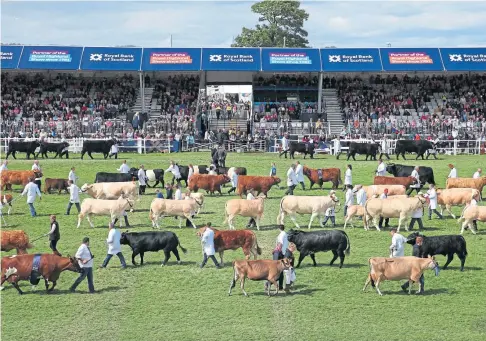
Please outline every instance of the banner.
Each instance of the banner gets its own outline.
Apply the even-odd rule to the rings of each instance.
[[[484,48],[441,48],[440,50],[444,66],[447,71],[486,71],[486,47]]]
[[[202,69],[209,71],[260,71],[261,67],[260,49],[256,48],[216,48],[204,49],[203,47],[202,54]]]
[[[5,45],[1,45],[0,48],[0,54],[1,58],[0,67],[2,69],[14,69],[18,66],[22,51],[23,47],[24,46]]]
[[[22,53],[19,64],[19,69],[37,69],[60,70],[77,70],[79,67],[83,47],[53,46],[25,46]]]
[[[444,69],[440,56],[439,49],[435,48],[385,48],[380,49],[383,68],[386,71],[443,71]]]
[[[100,47],[84,47],[83,57],[81,63],[81,69],[84,70],[117,71],[138,71],[140,70],[142,54],[142,48],[122,48]]]
[[[322,66],[323,72],[359,72],[363,71],[376,72],[382,71],[379,49],[375,48],[351,48],[347,49],[343,48],[344,49],[321,49]]]
[[[318,49],[303,49],[281,48],[276,49],[264,48],[262,51],[262,70],[265,71],[299,72],[321,72],[321,59]]]
[[[201,62],[201,48],[145,48],[143,49],[142,66],[142,70],[147,71],[199,71]]]

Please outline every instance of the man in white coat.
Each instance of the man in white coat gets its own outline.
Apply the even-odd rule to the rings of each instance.
[[[404,247],[407,241],[407,239],[402,235],[398,233],[396,228],[392,228],[394,229],[391,229],[390,234],[392,237],[392,242],[390,246],[390,258],[401,257],[405,256],[404,255]]]
[[[144,165],[140,165],[140,167],[137,175],[139,180],[139,195],[143,195],[145,193],[146,185],[147,185],[146,182],[147,181],[146,174],[144,169]]]
[[[126,263],[123,255],[121,251],[121,243],[120,245],[121,234],[119,230],[118,230],[113,223],[109,223],[109,231],[108,236],[106,240],[108,247],[107,255],[100,268],[106,268],[112,257],[115,255],[119,258],[121,265],[122,269],[126,269]]]
[[[417,194],[418,194],[421,187],[419,172],[419,166],[415,166],[414,169],[411,174],[411,177],[415,179],[416,181],[416,183],[411,185],[410,186],[406,194],[409,195],[411,194],[414,189],[416,190]]]
[[[481,177],[482,169],[480,168],[478,168],[476,172],[473,174],[473,178],[476,179]]]
[[[114,155],[116,160],[118,157],[118,150],[119,150],[117,142],[115,142],[111,147],[109,155],[109,159],[110,158]]]
[[[214,241],[214,232],[211,228],[211,223],[208,223],[205,231],[201,237],[201,241],[203,250],[203,261],[200,266],[201,269],[206,265],[208,258],[211,258],[215,265],[217,269],[221,269],[221,266],[216,259],[214,255],[215,254]]]
[[[287,134],[284,134],[281,140],[282,146],[281,153],[279,154],[279,158],[284,154],[285,154],[285,158],[287,158],[287,154],[289,150],[289,143],[288,139]]]
[[[339,157],[341,153],[341,145],[340,138],[339,136],[335,139],[331,141],[335,144],[333,144],[334,151],[334,155],[336,155],[336,159],[339,159]]]
[[[347,216],[347,211],[349,206],[353,205],[354,194],[352,185],[347,185],[347,190],[345,194],[344,214],[344,218],[345,217]]]
[[[4,160],[1,166],[0,167],[0,175],[4,170],[8,170],[7,164],[8,166],[8,160]]]
[[[363,206],[364,207],[366,203],[367,199],[366,191],[364,189],[362,185],[357,185],[355,188],[356,195],[356,199],[357,205]]]
[[[166,172],[165,173],[171,172],[173,175],[178,185],[179,184],[180,186],[181,176],[180,171],[178,166],[174,161],[170,161],[170,165],[168,169],[164,171]]]
[[[38,172],[42,172],[42,170],[39,164],[39,161],[37,160],[35,160],[31,170],[34,171]],[[42,177],[38,177],[34,179],[34,183],[41,189],[41,183]]]
[[[89,245],[89,237],[84,237],[81,245],[78,249],[75,256],[82,271],[79,276],[70,288],[70,292],[74,292],[79,284],[87,277],[88,283],[88,287],[90,294],[95,292],[93,281],[93,271],[92,271],[94,260],[93,262],[94,257],[90,250]]]
[[[296,174],[297,182],[301,184],[303,190],[305,190],[305,185],[304,181],[305,181],[303,173],[303,166],[301,165],[299,161],[297,161],[296,164],[295,172]]]
[[[235,191],[238,185],[238,175],[235,170],[233,172],[231,180],[231,184],[232,188],[228,191],[228,194]]]
[[[69,215],[70,213],[71,208],[73,204],[75,205],[78,211],[79,214],[80,212],[80,202],[79,195],[80,189],[76,184],[75,185],[71,179],[67,182],[69,183],[69,187],[68,189],[70,193],[70,197],[69,201],[65,215]]]
[[[76,183],[78,179],[78,177],[75,173],[75,167],[71,167],[71,169],[68,176],[68,180],[70,180],[74,183],[72,184],[76,184]]]
[[[347,187],[347,185],[351,185],[352,187],[352,165],[350,164],[348,164],[346,169],[345,174],[344,184],[343,191],[345,191]]]
[[[36,216],[36,211],[33,204],[35,200],[36,196],[39,196],[39,200],[41,200],[41,194],[39,190],[39,187],[34,183],[34,179],[30,177],[29,181],[30,181],[25,187],[21,195],[23,196],[27,193],[27,203],[29,207],[32,218]]]
[[[385,136],[384,135],[381,141],[381,152],[379,158],[381,159],[384,154],[386,156],[389,161],[390,159],[388,152],[388,142]]]
[[[295,171],[296,167],[293,163],[287,172],[287,186],[288,188],[286,192],[285,191],[285,195],[293,195],[293,191],[298,183]]]
[[[273,251],[273,260],[278,260],[283,259],[286,252],[289,244],[288,239],[288,235],[284,230],[284,225],[279,225],[279,228],[280,232],[276,240],[276,245]],[[283,285],[284,275],[282,271],[278,280],[279,282],[279,290],[283,290]],[[265,289],[269,284],[268,280],[265,284]]]
[[[449,164],[448,167],[450,168],[450,172],[448,176],[448,178],[457,178],[457,171],[455,167],[453,166],[455,165]]]
[[[120,173],[125,174],[129,173],[130,169],[131,168],[127,165],[127,161],[125,160],[124,160],[121,166],[117,169]]]
[[[429,220],[431,220],[433,211],[439,218],[439,219],[443,219],[443,217],[437,210],[437,194],[435,188],[435,186],[431,184],[427,193],[425,196],[429,199],[429,210],[428,212]]]
[[[376,172],[376,176],[385,176],[386,174],[386,166],[382,159],[379,159],[378,164],[378,166]]]

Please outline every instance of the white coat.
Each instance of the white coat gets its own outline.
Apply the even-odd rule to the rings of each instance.
[[[352,170],[348,168],[345,173],[345,177],[344,182],[345,185],[352,185]]]
[[[437,208],[437,195],[435,189],[432,189],[427,192],[429,200],[430,200],[429,206],[432,210]]]
[[[420,208],[418,209],[412,213],[411,218],[422,218],[423,216],[423,210],[424,209]]]
[[[304,182],[303,168],[304,167],[300,164],[296,166],[295,174],[296,173],[297,180],[299,183]]]
[[[385,176],[386,174],[386,166],[383,162],[379,164],[376,172],[376,176]]]
[[[248,193],[247,196],[247,200],[254,200],[255,198],[253,194],[252,193]]]
[[[72,183],[68,189],[70,193],[70,202],[73,203],[78,203],[80,202],[79,195],[79,190],[80,190],[78,186]]]
[[[69,173],[68,178],[68,180],[72,180],[74,184],[75,184],[78,178],[75,173],[75,172],[71,170]]]
[[[452,168],[448,176],[448,178],[457,178],[457,170],[454,168]]]
[[[340,152],[341,151],[341,147],[340,140],[336,139],[333,140],[334,144],[334,151],[336,154]]]
[[[106,241],[108,245],[108,251],[107,253],[111,255],[115,255],[121,252],[121,243],[120,245],[121,234],[118,229],[114,228],[112,228],[109,232],[108,236]]]
[[[353,200],[354,194],[352,190],[350,189],[349,188],[346,192],[345,199],[345,206],[349,207],[349,206],[353,205]]]
[[[208,256],[214,255],[215,254],[214,241],[214,232],[211,228],[206,228],[206,229],[202,236],[202,240],[203,252],[204,253]]]
[[[110,153],[113,154],[117,154],[118,152],[118,145],[116,144],[112,145],[111,148]]]
[[[2,171],[3,173],[4,170],[8,170],[7,165],[3,164],[0,166],[0,175]]]
[[[295,172],[294,171],[292,168],[288,168],[290,169],[287,172],[287,186],[291,186],[299,184],[298,183]]]
[[[180,188],[178,189],[177,189],[174,196],[174,200],[182,200],[182,193]]]
[[[176,179],[180,179],[181,177],[179,169],[180,168],[176,165],[171,165],[166,171],[165,169],[165,173],[171,172],[174,176]]]
[[[396,232],[392,238],[392,243],[390,247],[390,249],[392,257],[400,257],[404,256],[404,246],[407,240],[405,237],[398,233],[397,234]]]
[[[284,135],[284,138],[283,136],[281,140],[282,144],[282,150],[284,151],[289,149],[289,145],[288,140]]]
[[[335,216],[335,208],[336,207],[332,206],[330,207],[326,210],[325,215],[326,217],[330,217]]]
[[[146,175],[144,170],[143,169],[139,169],[138,173],[139,185],[142,186],[146,186]]]
[[[41,192],[40,194],[39,188],[36,183],[30,182],[25,186],[25,187],[21,195],[24,196],[26,193],[27,195],[27,203],[30,204],[34,203],[36,196],[37,195],[38,195],[40,199],[41,195]]]
[[[85,244],[81,244],[76,253],[75,258],[78,259],[78,263],[81,268],[92,268],[93,266],[94,261],[92,257],[92,255],[89,249]],[[82,263],[81,260],[90,260],[85,264]]]
[[[130,169],[130,167],[125,163],[123,164],[122,164],[118,170],[120,173],[125,174],[129,173]]]
[[[41,168],[39,166],[35,164],[33,164],[32,169],[32,171],[37,171],[42,172]],[[35,180],[41,180],[41,178],[35,178]]]
[[[358,206],[359,205],[364,206],[366,202],[367,198],[365,190],[362,187],[357,193],[356,198]]]
[[[281,231],[277,237],[276,244],[280,243],[282,246],[282,254],[286,254],[285,253],[288,247],[288,236],[286,232],[285,231]]]
[[[412,185],[409,187],[416,188],[420,188],[420,179],[418,171],[414,169],[411,174],[411,177],[415,178],[417,181],[417,183],[413,185]]]
[[[474,180],[475,179],[480,178],[480,176],[481,176],[479,172],[475,172],[473,175]]]
[[[235,188],[238,186],[238,174],[235,172],[233,172],[231,182],[232,187],[236,187]]]
[[[190,179],[194,173],[194,169],[189,167],[188,172],[187,182],[189,182]]]

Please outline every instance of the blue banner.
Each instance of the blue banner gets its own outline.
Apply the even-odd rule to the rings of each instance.
[[[260,49],[256,48],[214,48],[204,49],[203,47],[202,56],[202,69],[209,71],[260,71],[261,67]]]
[[[53,46],[25,46],[22,53],[19,64],[19,69],[37,69],[60,70],[77,70],[79,67],[83,47]]]
[[[145,48],[143,49],[142,66],[142,70],[147,71],[199,71],[201,66],[201,48]]]
[[[84,47],[83,57],[81,63],[81,70],[116,71],[138,71],[140,70],[142,54],[142,48],[122,48],[100,47]]]
[[[444,66],[447,71],[486,71],[486,48],[441,48],[440,50]]]
[[[268,49],[264,48],[262,51],[262,70],[265,71],[302,72],[317,72],[321,71],[321,59],[318,49],[296,49],[288,48]]]
[[[435,48],[385,48],[380,49],[383,68],[386,71],[443,71],[444,69],[440,56],[439,49]]]
[[[24,46],[2,45],[0,47],[0,53],[1,59],[0,68],[3,69],[14,69],[18,66],[22,51],[23,47]]]
[[[377,72],[382,71],[379,49],[375,48],[344,48],[340,49],[321,49],[322,66],[324,72],[362,72],[360,71]]]

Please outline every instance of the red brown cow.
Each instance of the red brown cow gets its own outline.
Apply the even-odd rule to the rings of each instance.
[[[416,183],[416,179],[410,176],[406,177],[397,177],[379,176],[375,176],[374,179],[374,185],[402,185],[406,187],[407,190],[411,185],[412,185]]]
[[[194,192],[197,192],[199,188],[207,191],[205,192],[209,192],[213,195],[216,190],[222,196],[221,190],[221,186],[231,181],[227,175],[217,175],[199,174],[195,174],[189,179],[188,189]]]
[[[341,177],[341,170],[338,168],[324,168],[320,169],[322,172],[321,176],[319,176],[319,170],[310,168],[304,166],[303,172],[307,177],[310,181],[310,189],[315,184],[319,184],[321,190],[324,182],[332,182],[332,189],[337,189],[342,182]]]
[[[1,261],[1,286],[6,281],[10,282],[17,290],[19,294],[23,294],[18,284],[18,281],[23,280],[30,280],[32,284],[37,285],[41,276],[43,277],[45,282],[46,291],[49,292],[53,291],[61,272],[67,270],[75,272],[82,272],[77,260],[73,257],[63,257],[53,254],[41,254],[38,272],[38,278],[31,278],[35,254],[32,254],[24,255],[3,257]],[[49,282],[52,282],[52,287],[49,289]]]
[[[4,194],[0,193],[1,205],[9,205],[8,211],[7,215],[8,214],[9,216],[12,208],[13,196],[10,194]]]
[[[275,295],[278,295],[279,287],[277,281],[281,273],[284,271],[292,268],[291,261],[287,258],[279,260],[237,260],[233,262],[233,267],[234,271],[233,278],[230,285],[229,294],[230,296],[232,290],[235,286],[238,279],[240,279],[240,286],[243,293],[245,296],[249,296],[244,289],[245,278],[256,281],[261,280],[266,280],[270,282],[270,285],[266,286],[269,297],[270,293],[271,283],[275,286],[276,290]]]
[[[44,193],[49,194],[50,194],[50,190],[53,189],[58,190],[58,194],[61,194],[62,189],[63,190],[67,193],[69,193],[69,184],[67,179],[57,178],[46,178],[45,180]]]
[[[254,259],[257,259],[257,255],[261,255],[262,251],[257,242],[256,234],[250,230],[225,230],[221,231],[211,227],[214,232],[214,242],[215,252],[218,252],[220,256],[220,262],[221,266],[224,266],[223,257],[225,250],[234,250],[242,248],[243,252],[245,255],[246,259],[250,259],[250,256],[253,255]],[[201,227],[197,233],[200,238],[208,226]]]
[[[237,189],[240,196],[246,195],[249,190],[252,189],[257,192],[257,196],[262,192],[266,197],[268,192],[272,186],[280,183],[281,182],[280,178],[272,176],[238,176],[238,185]]]
[[[0,189],[11,189],[11,185],[22,185],[24,188],[29,182],[29,178],[38,178],[42,177],[42,172],[30,171],[5,170],[1,173],[0,182]]]
[[[1,251],[7,252],[16,249],[18,255],[27,254],[27,249],[32,248],[32,244],[29,243],[29,238],[27,234],[22,230],[1,230]]]

